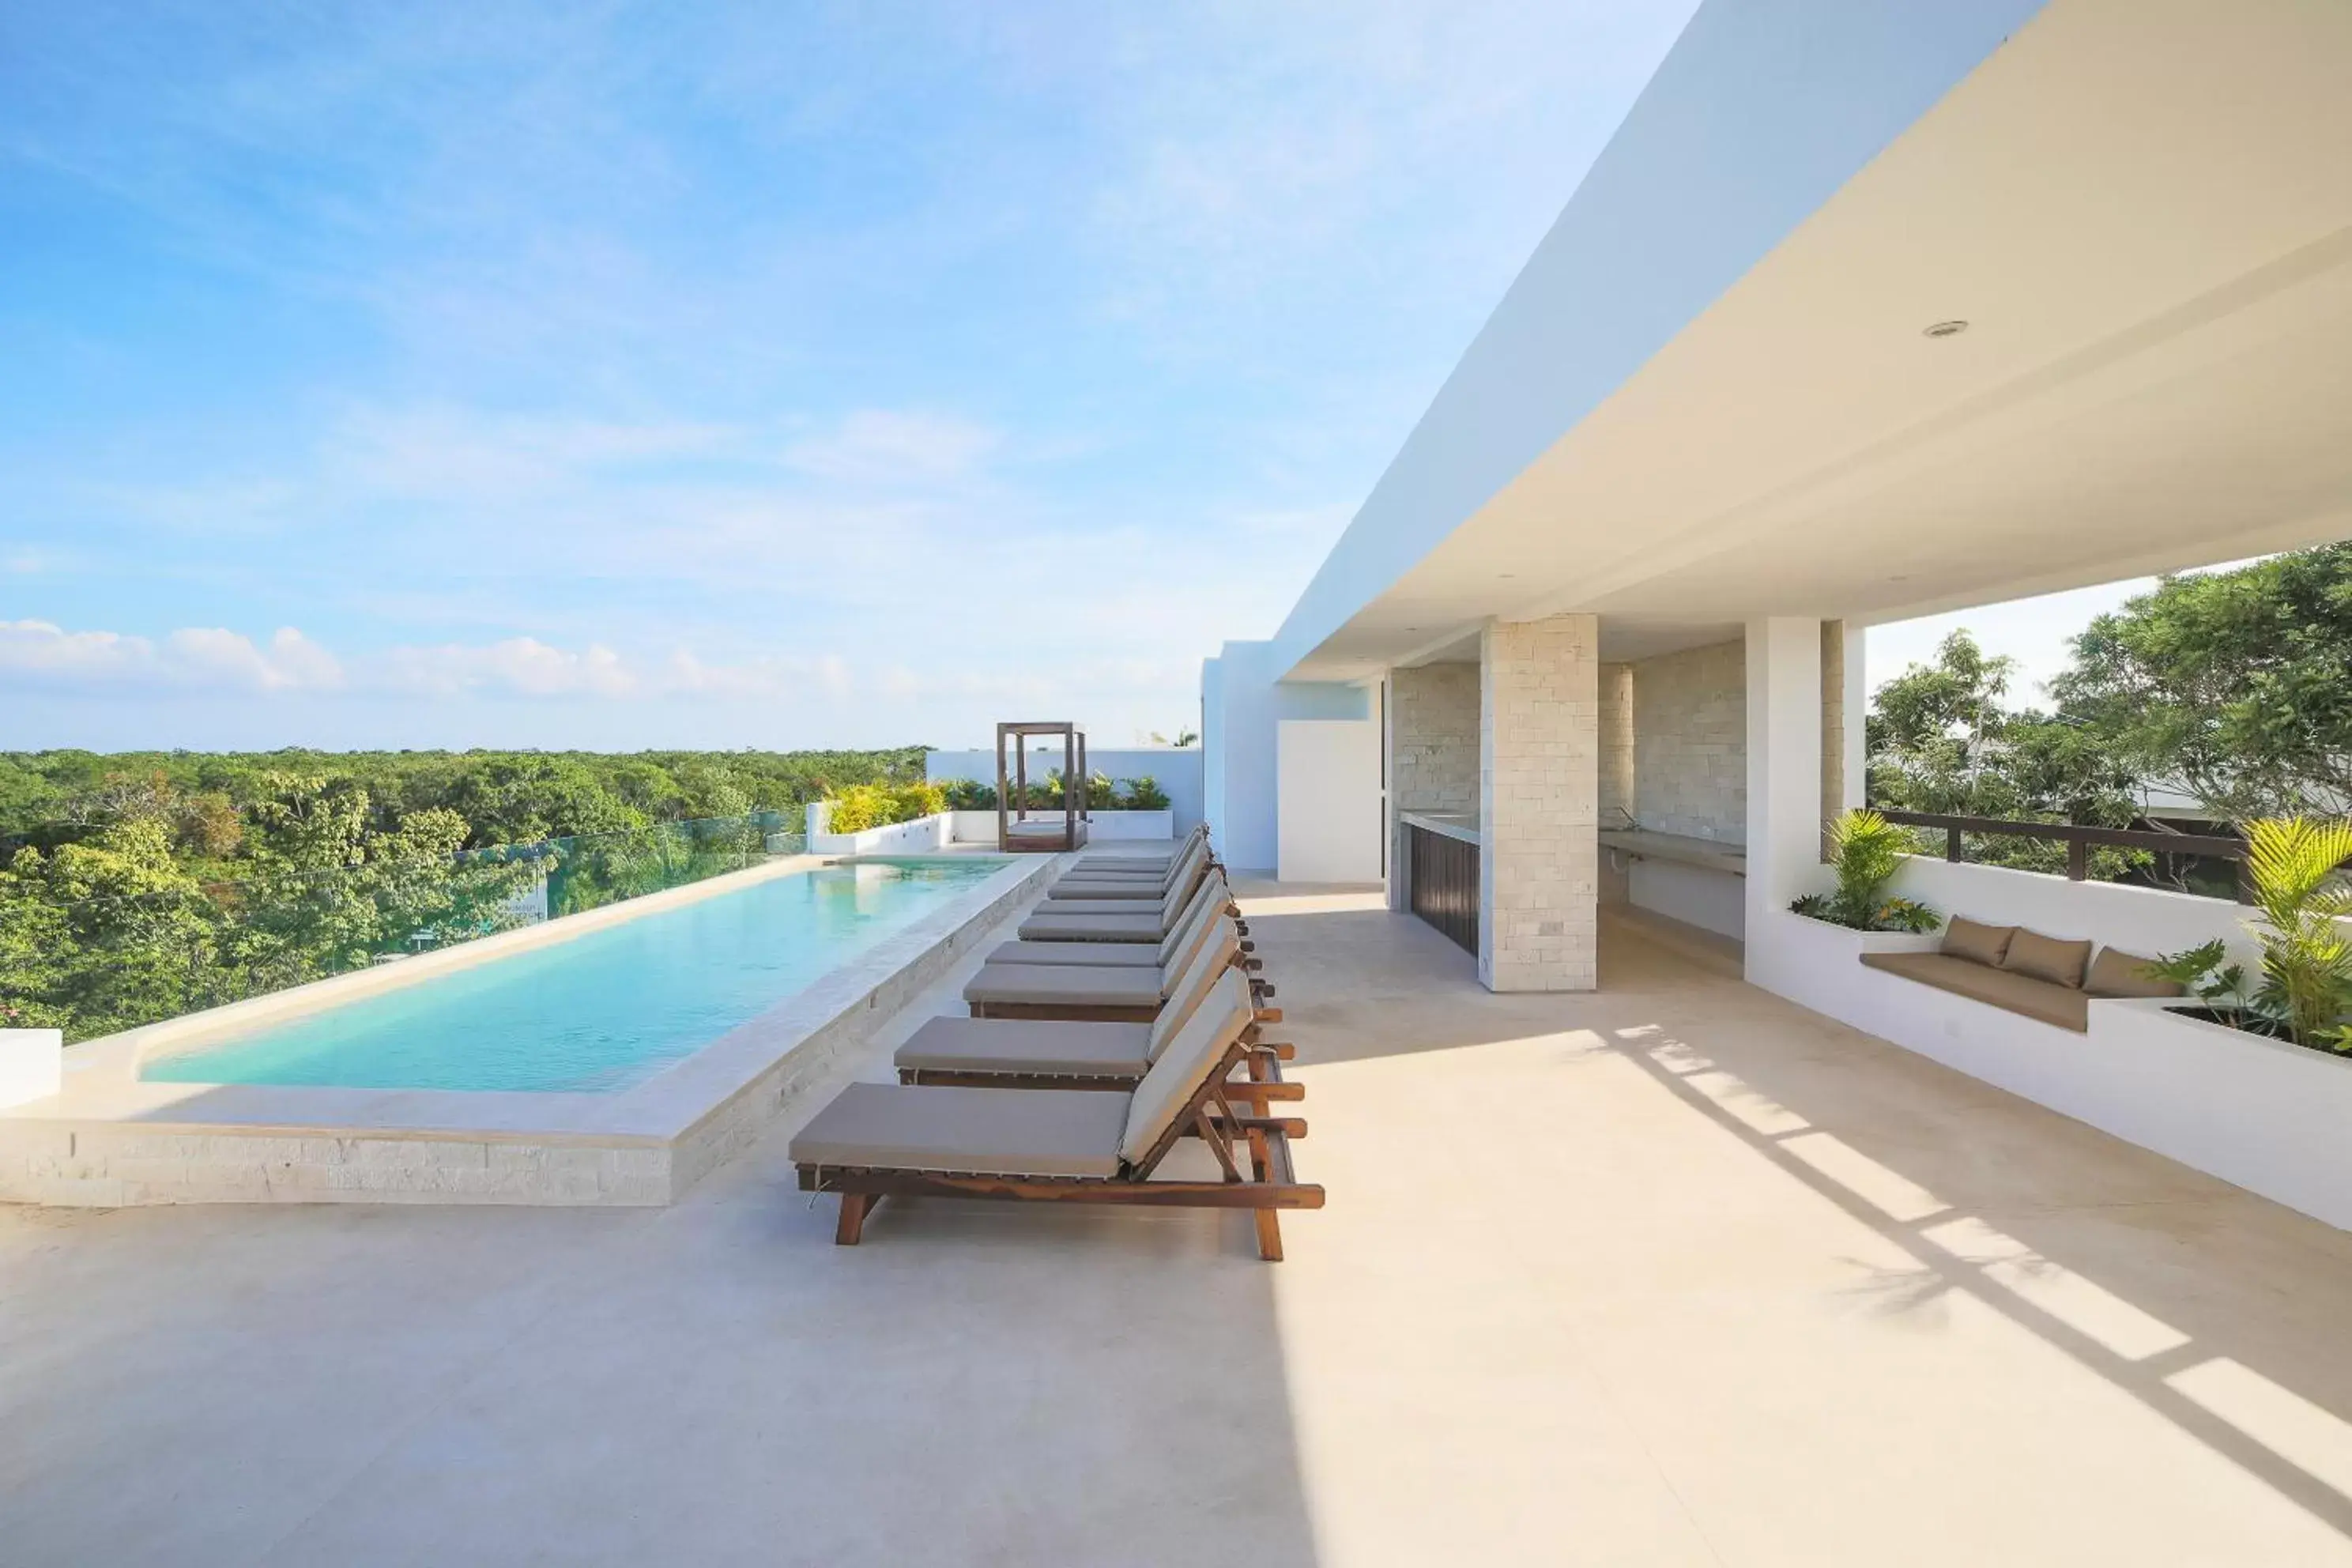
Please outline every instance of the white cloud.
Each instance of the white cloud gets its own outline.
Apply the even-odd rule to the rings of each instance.
[[[787,465],[815,477],[839,480],[892,483],[935,483],[969,476],[1000,444],[996,432],[971,421],[942,414],[868,409],[850,413],[830,432],[796,440],[784,449]]]
[[[345,661],[294,627],[280,628],[264,645],[227,628],[182,627],[157,640],[105,630],[68,631],[51,622],[0,622],[0,689],[163,694],[196,690],[252,693],[330,693],[442,700],[468,696],[634,701],[675,698],[844,698],[853,691],[849,665],[837,655],[712,663],[680,647],[659,659],[635,660],[598,642],[574,650],[523,636],[484,644],[404,645]]]
[[[158,644],[144,637],[101,630],[69,632],[51,622],[24,620],[0,623],[0,687],[47,689],[196,689],[256,692],[334,689],[343,685],[344,672],[333,655],[294,627],[279,628],[264,647],[244,635],[223,628],[192,627],[174,631]]]

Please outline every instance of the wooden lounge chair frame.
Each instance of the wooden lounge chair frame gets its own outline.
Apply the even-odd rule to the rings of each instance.
[[[1281,1082],[1276,1054],[1235,1040],[1224,1052],[1176,1118],[1141,1159],[1113,1177],[1017,1176],[802,1164],[798,1169],[801,1191],[835,1193],[842,1198],[835,1241],[841,1246],[858,1246],[866,1219],[878,1201],[888,1196],[932,1196],[1018,1202],[1073,1203],[1252,1210],[1259,1257],[1270,1262],[1283,1259],[1278,1211],[1324,1207],[1323,1187],[1297,1182],[1288,1143],[1307,1131],[1304,1120],[1266,1114],[1262,1098],[1245,1112],[1233,1102],[1237,1089],[1246,1104],[1254,1099],[1248,1083],[1228,1083],[1234,1067],[1248,1065],[1251,1083]],[[1183,1136],[1201,1136],[1216,1157],[1223,1173],[1222,1181],[1151,1181],[1150,1174]],[[1242,1174],[1240,1154],[1246,1154],[1250,1174]]]

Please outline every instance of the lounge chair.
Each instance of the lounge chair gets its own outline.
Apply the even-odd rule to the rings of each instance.
[[[1205,824],[1199,824],[1171,847],[1145,849],[1097,849],[1080,857],[1076,868],[1083,870],[1122,870],[1138,868],[1162,870],[1174,864],[1194,843],[1207,839],[1208,829]]]
[[[1202,862],[1158,893],[1144,898],[1062,898],[1050,895],[1034,908],[1032,915],[1047,915],[1143,917],[1156,921],[1160,935],[1177,925],[1202,885],[1210,879],[1223,880],[1216,871]]]
[[[1180,915],[1176,925],[1157,942],[1097,942],[1078,940],[1025,939],[1003,942],[989,953],[987,962],[1164,966],[1174,962],[1184,941],[1202,922],[1221,911],[1230,912],[1227,901],[1219,896],[1223,882],[1213,878],[1202,882]]]
[[[1255,963],[1239,954],[1237,932],[1229,918],[1220,916],[1196,935],[1192,945],[1175,964],[1165,967],[984,963],[964,987],[963,995],[975,1018],[1063,1019],[1112,1022],[1151,1022],[1193,966],[1204,963],[1221,970]],[[1272,986],[1252,980],[1251,988],[1262,997],[1272,995]]]
[[[1205,844],[1198,841],[1164,872],[1155,874],[1088,874],[1074,871],[1059,879],[1048,891],[1048,898],[1056,901],[1105,899],[1124,900],[1150,900],[1163,897],[1181,887],[1188,887],[1206,867],[1210,858]]]
[[[1150,1023],[939,1016],[925,1021],[896,1053],[893,1061],[903,1081],[1001,1085],[1013,1080],[1025,1087],[1131,1089],[1230,971],[1203,953],[1187,970]]]
[[[1093,905],[1081,909],[1048,900],[1038,905],[1017,927],[1017,935],[1023,942],[1070,942],[1158,944],[1183,923],[1183,910],[1172,921],[1157,910]],[[1236,919],[1237,927],[1247,931],[1223,878],[1213,872],[1194,891],[1194,898],[1204,898]]]
[[[1254,1016],[1242,976],[1230,971],[1128,1096],[1095,1091],[851,1083],[790,1142],[801,1189],[841,1195],[835,1243],[856,1246],[868,1213],[886,1195],[942,1196],[1011,1201],[1247,1209],[1253,1211],[1261,1258],[1280,1260],[1279,1210],[1323,1207],[1324,1190],[1295,1180],[1287,1142],[1306,1132],[1303,1120],[1242,1112],[1226,1091],[1225,1079],[1254,1055],[1244,1038]],[[1201,1136],[1223,1168],[1222,1181],[1154,1180],[1154,1173],[1181,1136]],[[1247,1152],[1250,1175],[1241,1173],[1236,1142]]]

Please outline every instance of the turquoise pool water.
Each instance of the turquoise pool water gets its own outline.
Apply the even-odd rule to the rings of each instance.
[[[159,1081],[455,1089],[612,1091],[629,1087],[811,984],[854,955],[969,890],[1006,863],[993,858],[829,867],[791,875],[208,1045],[143,1062],[141,1077]]]

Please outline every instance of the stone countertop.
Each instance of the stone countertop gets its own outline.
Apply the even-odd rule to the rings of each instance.
[[[1475,813],[1457,813],[1400,811],[1397,816],[1402,823],[1421,827],[1432,832],[1474,845],[1484,841],[1480,818]]]
[[[1664,833],[1644,829],[1601,829],[1598,835],[1601,845],[1633,858],[1649,858],[1746,877],[1745,846],[1686,836]]]

